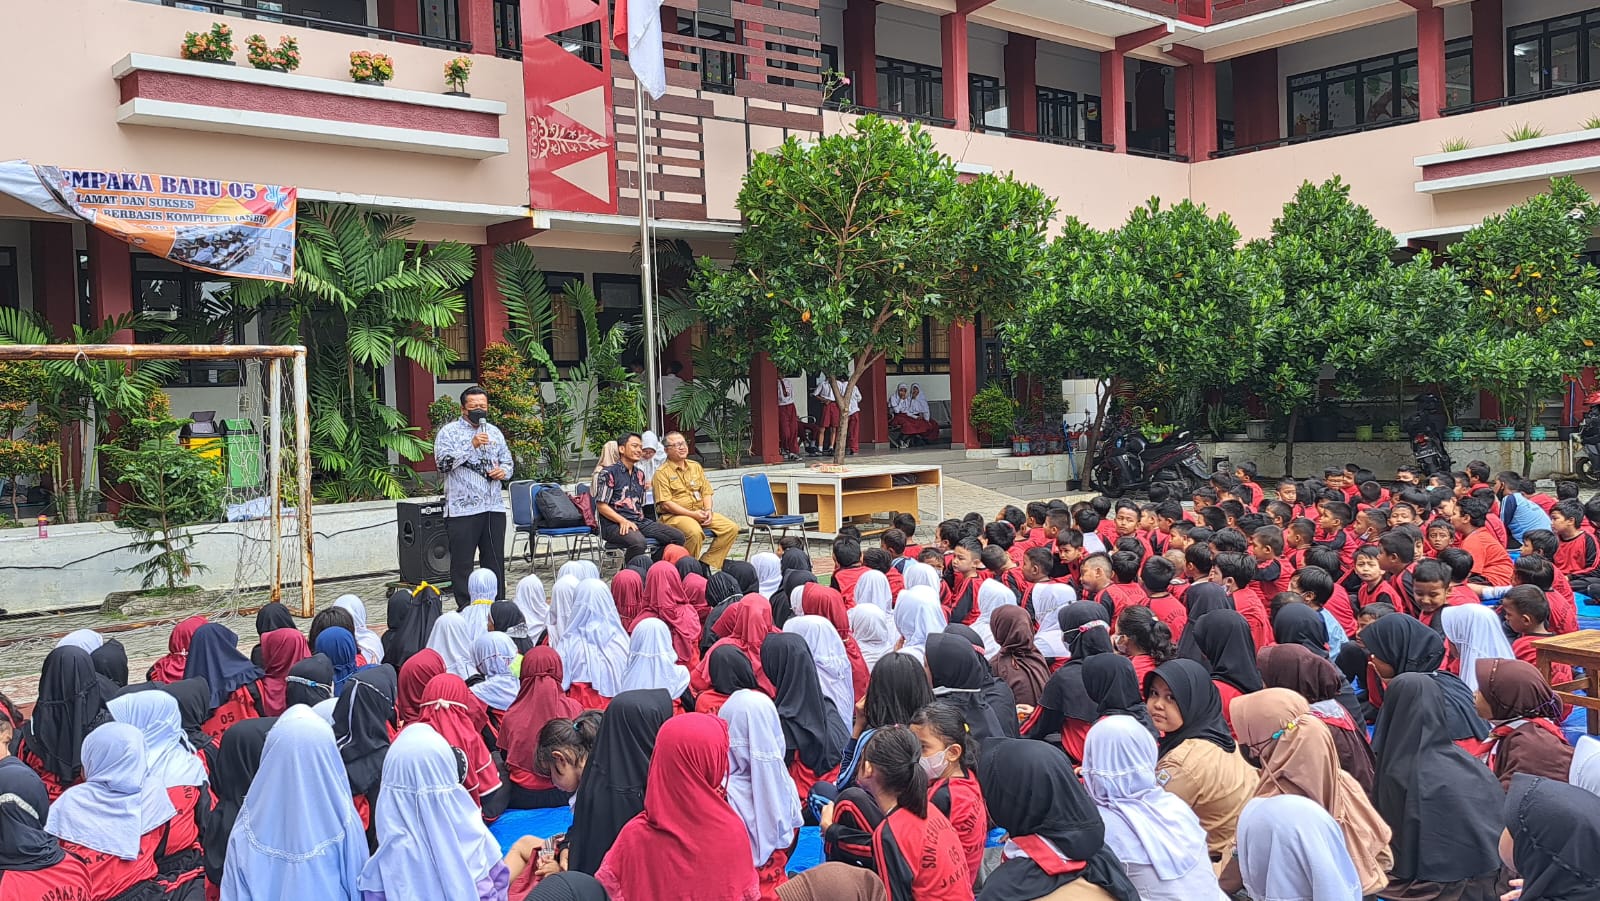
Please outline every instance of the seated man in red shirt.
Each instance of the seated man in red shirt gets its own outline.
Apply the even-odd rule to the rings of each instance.
[[[1492,585],[1511,585],[1513,570],[1512,563],[1502,540],[1497,540],[1486,526],[1489,516],[1489,506],[1482,500],[1472,496],[1456,502],[1456,513],[1451,521],[1460,539],[1458,545],[1474,558],[1474,574],[1483,578]]]

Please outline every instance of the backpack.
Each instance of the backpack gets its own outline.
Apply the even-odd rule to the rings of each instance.
[[[554,529],[580,527],[585,525],[584,517],[570,496],[557,485],[546,485],[541,488],[535,499],[535,508],[540,521],[539,528]]]

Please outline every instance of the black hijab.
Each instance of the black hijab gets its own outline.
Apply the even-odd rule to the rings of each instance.
[[[361,669],[346,682],[335,706],[333,727],[353,795],[365,795],[375,803],[381,778],[383,763],[390,745],[388,727],[396,722],[397,675],[392,668],[376,666]]]
[[[1209,612],[1186,628],[1185,635],[1193,633],[1198,647],[1208,662],[1212,678],[1230,684],[1243,693],[1250,693],[1262,689],[1263,685],[1256,663],[1256,651],[1248,622],[1240,613],[1230,610]]]
[[[720,571],[733,576],[739,586],[742,594],[759,593],[759,578],[753,565],[747,561],[739,560],[727,560]]]
[[[534,641],[527,636],[526,617],[514,601],[502,600],[491,603],[489,619],[492,625],[492,631],[506,633],[513,641],[519,654],[525,654],[535,646]]]
[[[1523,897],[1545,901],[1583,901],[1600,897],[1600,868],[1595,857],[1600,846],[1600,818],[1596,814],[1593,795],[1574,785],[1519,773],[1512,778],[1504,805],[1504,824],[1514,840],[1514,866],[1523,879]]]
[[[332,697],[335,683],[335,668],[330,658],[322,654],[314,654],[292,666],[286,677],[285,696],[286,708],[301,704],[312,707]]]
[[[43,829],[49,805],[47,790],[38,775],[23,762],[13,757],[0,759],[0,871],[37,871],[51,867],[63,860],[64,852],[56,838]]]
[[[819,777],[828,773],[841,763],[844,747],[850,737],[843,720],[830,699],[822,692],[816,666],[805,640],[798,634],[781,632],[768,635],[761,646],[761,663],[766,674],[776,689],[775,703],[781,722],[787,749],[796,752],[800,762]]]
[[[84,737],[94,728],[109,718],[99,676],[95,671],[89,653],[75,646],[60,646],[51,650],[43,662],[33,716],[25,728],[26,745],[63,784],[75,782],[81,773],[81,749]]]
[[[1499,867],[1498,841],[1502,825],[1484,812],[1499,809],[1506,802],[1497,779],[1483,763],[1455,744],[1449,728],[1444,688],[1426,673],[1401,673],[1388,683],[1378,722],[1378,736],[1386,736],[1378,752],[1374,806],[1392,830],[1393,879],[1448,883],[1474,879]],[[1384,616],[1379,622],[1403,615]]]
[[[1188,624],[1179,640],[1178,654],[1209,667],[1209,663],[1199,649],[1192,627],[1202,616],[1217,610],[1237,610],[1234,602],[1224,587],[1219,584],[1210,582],[1193,583],[1185,592],[1183,600],[1186,606]]]
[[[1118,654],[1099,654],[1083,662],[1082,679],[1085,692],[1097,705],[1097,717],[1102,719],[1108,716],[1121,714],[1133,717],[1145,726],[1154,737],[1157,733],[1141,695],[1136,672],[1130,660]]]
[[[237,648],[237,636],[226,627],[216,623],[208,623],[197,630],[191,644],[184,675],[185,679],[204,678],[209,690],[208,715],[220,706],[240,687],[264,677],[264,671],[250,662]]]
[[[270,602],[262,607],[258,612],[255,621],[255,627],[258,637],[263,636],[268,632],[284,628],[298,629],[293,616],[281,602]]]
[[[380,639],[384,653],[385,662],[389,661],[394,655],[401,629],[408,614],[412,593],[403,589],[398,589],[392,592],[388,600],[385,620],[386,628]]]
[[[750,658],[737,647],[729,644],[718,647],[710,653],[708,668],[712,691],[727,696],[741,689],[758,689],[759,685]]]
[[[626,568],[636,571],[642,579],[646,576],[651,565],[655,562],[653,557],[647,553],[634,556],[627,561]]]
[[[711,608],[704,622],[700,644],[700,649],[703,654],[713,646],[719,638],[714,631],[715,624],[728,609],[743,598],[736,579],[727,573],[719,572],[713,574],[708,580],[705,592],[706,603]]]
[[[1282,645],[1297,644],[1326,657],[1328,653],[1328,634],[1321,613],[1302,603],[1290,603],[1281,608],[1272,620],[1275,643]]]
[[[1045,897],[1079,878],[1101,888],[1118,901],[1136,901],[1140,897],[1114,853],[1104,843],[1104,824],[1096,807],[1077,778],[1069,757],[1045,743],[1027,740],[1001,740],[984,746],[977,776],[991,820],[1013,838],[1035,836],[1046,838],[1065,858],[1086,863],[1083,868],[1053,876],[1030,857],[1016,857],[1005,861],[987,877],[978,901],[1012,901]]]
[[[779,587],[769,598],[772,609],[775,627],[780,628],[791,618],[797,615],[794,610],[791,599],[792,590],[801,586],[819,581],[809,569],[799,569],[784,572]]]
[[[228,842],[238,814],[259,768],[266,738],[277,717],[241,720],[224,733],[210,772],[210,785],[217,801],[204,825],[202,840],[207,878],[215,884],[221,884]]]
[[[195,678],[166,683],[160,687],[177,700],[183,729],[191,745],[197,750],[209,755],[214,749],[215,740],[203,731],[203,726],[209,717],[209,687],[203,679]]]
[[[925,655],[935,697],[961,709],[973,738],[981,743],[989,739],[1014,737],[1015,731],[1007,732],[1004,723],[985,695],[985,687],[994,679],[982,656],[966,637],[945,631],[927,636]],[[1011,719],[1015,723],[1014,704]]]
[[[608,901],[608,896],[603,886],[593,877],[586,874],[568,871],[542,878],[522,901]]]
[[[1158,741],[1159,753],[1164,756],[1186,741],[1192,739],[1210,741],[1229,753],[1236,749],[1236,743],[1224,718],[1220,695],[1209,673],[1199,664],[1183,657],[1162,664],[1145,676],[1145,696],[1149,695],[1152,680],[1159,677],[1168,687],[1175,699],[1184,724],[1176,731],[1163,735]]]
[[[1443,711],[1453,740],[1486,739],[1488,734],[1486,725],[1477,713],[1473,691],[1455,675],[1438,671],[1445,658],[1444,642],[1440,634],[1407,614],[1396,613],[1381,617],[1362,629],[1360,637],[1370,655],[1393,668],[1396,676],[1408,673],[1428,674],[1438,682],[1443,692]],[[1372,745],[1374,752],[1380,752],[1385,736],[1381,728],[1374,733]]]
[[[664,689],[641,689],[620,692],[607,707],[573,802],[573,825],[567,834],[570,844],[569,870],[594,875],[624,825],[643,810],[647,776],[659,728],[672,716],[672,700]]]
[[[813,565],[808,553],[802,548],[788,548],[780,555],[780,571],[783,575],[795,570],[812,571]]]
[[[1088,696],[1083,683],[1083,664],[1094,656],[1113,653],[1104,607],[1096,602],[1076,602],[1060,608],[1057,615],[1064,642],[1070,656],[1068,662],[1052,674],[1041,693],[1040,705],[1058,711],[1068,718],[1091,724],[1098,719],[1098,704]]]
[[[703,577],[709,577],[709,567],[698,559],[690,556],[685,556],[676,561],[674,565],[681,578],[691,575],[699,575]]]
[[[109,698],[128,685],[129,677],[129,667],[128,658],[124,646],[115,639],[108,639],[98,648],[90,653],[92,665],[102,682],[102,692],[104,697]]]
[[[384,661],[398,672],[407,659],[426,647],[435,623],[442,614],[442,601],[438,590],[430,585],[424,585],[413,594],[400,590],[391,595],[388,612],[388,630],[383,637],[384,649]],[[405,595],[399,623],[395,623],[396,601]]]

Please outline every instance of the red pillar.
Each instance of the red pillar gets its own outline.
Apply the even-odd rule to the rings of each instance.
[[[1171,53],[1187,64],[1177,71],[1176,94],[1177,152],[1196,162],[1208,159],[1217,148],[1217,100],[1215,64],[1205,62],[1203,52],[1179,45],[1172,48]]]
[[[1113,145],[1114,152],[1122,153],[1127,151],[1128,125],[1126,111],[1127,94],[1125,68],[1125,53],[1116,49],[1103,51],[1100,55],[1101,67],[1101,94],[1100,117],[1102,124],[1101,142]]]
[[[969,78],[968,24],[966,15],[958,12],[942,15],[941,20],[941,40],[943,88],[943,118],[954,120],[954,128],[958,130],[971,130]]]
[[[756,354],[751,363],[751,386],[747,401],[750,407],[753,448],[763,464],[774,464],[782,462],[780,443],[780,429],[777,402],[777,382],[778,374],[768,355],[762,352]]]
[[[1032,134],[1038,132],[1037,73],[1037,37],[1012,33],[1008,37],[1004,52],[1004,70],[1008,107],[1008,126],[1011,130]]]
[[[78,295],[76,276],[77,264],[72,223],[34,221],[29,223],[33,281],[34,309],[43,314],[50,324],[53,335],[58,338],[69,338],[72,333],[72,327],[77,321]]]
[[[415,362],[408,359],[397,359],[395,364],[396,408],[405,415],[408,422],[430,442],[435,430],[429,419],[427,407],[435,400],[435,378]],[[411,464],[417,471],[435,471],[435,462],[430,456]]]
[[[869,367],[858,384],[862,393],[860,426],[862,443],[874,446],[884,446],[888,441],[886,363],[881,359]]]
[[[1418,63],[1418,98],[1420,119],[1427,120],[1439,117],[1445,104],[1445,40],[1444,9],[1431,6],[1431,0],[1415,0],[1430,3],[1426,7],[1417,9]]]
[[[845,76],[851,79],[851,94],[857,107],[876,107],[878,103],[876,88],[876,48],[875,37],[877,0],[848,0],[844,16],[844,43],[842,64]]]
[[[950,407],[952,447],[959,449],[978,446],[976,435],[970,423],[971,398],[977,393],[977,371],[976,330],[972,323],[950,325],[948,346],[950,357]]]
[[[463,0],[458,9],[460,40],[471,43],[471,51],[476,54],[493,56],[496,52],[496,45],[494,27],[494,0]]]
[[[1278,103],[1277,85],[1279,84],[1277,50],[1269,49],[1231,60],[1235,126],[1235,145],[1241,147],[1272,141],[1280,137],[1280,123],[1282,116]]]
[[[1502,0],[1475,0],[1472,4],[1472,99],[1473,103],[1501,99],[1505,94],[1505,31]]]
[[[90,226],[86,229],[89,260],[89,279],[92,325],[97,325],[104,321],[133,311],[131,254],[130,246],[115,237]],[[123,330],[110,337],[112,343],[131,343],[135,340],[132,331]]]
[[[504,342],[508,323],[504,299],[498,288],[493,260],[494,246],[485,244],[475,246],[475,268],[468,313],[472,319],[475,352],[480,360],[484,349],[491,344]]]
[[[378,25],[383,28],[408,34],[419,34],[421,29],[420,4],[415,0],[378,0]]]

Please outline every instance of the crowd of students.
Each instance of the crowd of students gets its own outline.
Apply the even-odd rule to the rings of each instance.
[[[66,636],[45,660],[31,717],[6,701],[0,739],[0,900],[9,901],[524,899],[946,899],[1388,901],[1600,898],[1600,742],[1570,746],[1561,726],[1567,711],[1537,666],[1537,639],[1578,628],[1575,595],[1600,573],[1599,502],[1537,495],[1520,477],[1474,464],[1458,475],[1403,473],[1391,489],[1355,466],[1264,491],[1248,463],[1182,499],[1156,488],[1148,502],[1041,503],[938,523],[919,545],[917,521],[904,514],[868,545],[849,530],[832,544],[833,573],[819,580],[802,541],[713,571],[675,546],[630,561],[607,583],[589,561],[566,563],[547,596],[538,576],[522,578],[506,601],[490,571],[472,573],[467,607],[446,611],[432,586],[394,592],[381,636],[352,595],[317,614],[304,634],[280,604],[260,610],[252,649],[224,626],[195,616],[173,628],[168,653],[132,685],[121,645],[86,630]],[[501,847],[487,828],[508,810],[571,806],[571,830]],[[802,825],[819,826],[826,863],[790,877],[786,872]]]

